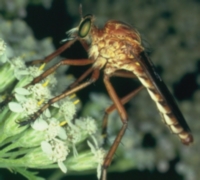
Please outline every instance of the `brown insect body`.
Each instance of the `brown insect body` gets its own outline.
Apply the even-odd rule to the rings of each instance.
[[[89,57],[95,61],[93,66],[96,67],[100,68],[104,67],[104,72],[109,75],[117,70],[122,69],[126,70],[133,71],[131,68],[130,63],[131,64],[135,61],[136,63],[136,59],[134,59],[133,53],[136,54],[137,55],[144,50],[142,46],[141,45],[141,40],[139,34],[128,26],[118,21],[108,21],[103,29],[97,29],[94,25],[91,29],[91,36],[92,42],[91,46],[89,50]],[[130,50],[134,51],[132,53]]]
[[[141,54],[144,53],[144,48],[141,43],[141,39],[139,33],[135,30],[129,26],[121,22],[117,21],[108,21],[105,25],[103,29],[99,29],[93,25],[91,29],[90,34],[92,41],[91,46],[89,50],[89,58],[94,60],[93,68],[104,68],[104,73],[109,75],[118,70],[126,70],[132,72],[137,76],[140,81],[147,89],[152,99],[155,103],[164,121],[169,127],[173,133],[177,134],[181,140],[183,144],[189,145],[194,140],[187,125],[184,119],[175,102],[171,105],[169,101],[168,101],[159,87],[153,80],[151,76],[147,71],[148,70],[146,66],[141,59],[142,58],[146,58],[147,61],[150,61],[147,57],[146,54],[142,57]],[[157,76],[156,78],[161,82],[157,82],[165,86],[164,88],[168,88],[164,84],[159,76],[154,71],[153,73]],[[174,98],[170,97],[170,101],[175,101],[172,99]],[[174,106],[178,113],[174,112]],[[168,89],[168,95],[171,96]],[[150,65],[154,68],[151,62]],[[181,120],[185,126],[182,125]]]

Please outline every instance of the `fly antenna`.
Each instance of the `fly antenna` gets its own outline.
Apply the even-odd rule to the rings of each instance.
[[[79,4],[79,12],[81,19],[83,18],[82,5],[83,4]]]

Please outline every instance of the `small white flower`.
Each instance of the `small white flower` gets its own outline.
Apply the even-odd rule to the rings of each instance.
[[[76,148],[76,144],[80,142],[83,137],[82,134],[81,129],[80,129],[74,125],[69,121],[68,125],[70,125],[66,128],[67,132],[67,138],[68,136],[67,140],[71,143],[72,143],[73,154],[75,158],[76,157],[78,156],[78,152]]]
[[[89,141],[87,141],[88,145],[91,149],[92,153],[94,154],[94,158],[96,161],[98,165],[97,166],[97,178],[100,179],[102,170],[102,167],[106,153],[106,152],[103,148],[99,148],[98,143],[94,136],[91,136],[93,140],[94,144],[94,145]]]
[[[33,66],[29,66],[28,69],[29,75],[30,75],[34,78],[40,75],[43,71],[38,68],[39,67]]]
[[[55,87],[57,84],[57,80],[54,75],[55,74],[50,74],[49,76],[45,78],[42,82],[44,81],[45,84],[45,81],[48,81],[48,86],[51,87]]]
[[[31,98],[27,99],[27,101],[21,103],[23,104],[21,104],[23,108],[26,115],[31,115],[35,113],[39,108],[37,100]]]
[[[45,137],[47,142],[54,139],[58,137],[58,138],[62,140],[66,140],[67,139],[67,135],[65,130],[64,128],[60,126],[60,122],[54,118],[53,117],[49,118],[47,118],[43,113],[38,119],[31,124],[32,128],[38,131],[44,131]]]
[[[57,162],[59,167],[60,167],[60,168],[65,174],[67,171],[67,169],[64,164],[63,161],[65,161],[67,156],[68,155],[70,151],[69,149],[63,141],[57,139],[53,139],[55,140],[52,140],[48,142],[45,142],[47,141],[41,143],[41,147],[43,151],[44,152],[48,155],[49,159],[53,161],[53,162]]]
[[[77,120],[76,119],[76,124],[81,130],[82,128],[82,130],[87,132],[87,134],[91,135],[96,133],[97,131],[97,125],[95,121],[92,117],[88,117],[84,118],[81,118]]]
[[[14,58],[10,60],[10,64],[11,64],[14,70],[14,76],[19,80],[20,80],[29,74],[28,68],[26,68],[26,66],[22,58],[21,57],[17,57],[15,58]]]
[[[97,124],[96,124],[94,119],[90,117],[86,117],[88,118],[85,118],[86,130],[87,131],[89,135],[95,134],[97,131]]]
[[[67,129],[68,141],[69,141],[73,144],[74,144],[78,143],[81,139],[81,133],[80,129],[76,128],[67,127]]]
[[[74,103],[69,100],[64,99],[66,100],[64,101],[63,102],[60,106],[59,110],[59,114],[60,113],[64,116],[66,120],[70,121],[74,116],[76,112],[76,108],[74,104]]]
[[[40,83],[37,83],[37,84],[29,86],[28,89],[33,95],[35,99],[36,98],[38,100],[44,99],[45,100],[49,99],[51,98],[51,94],[49,88],[45,87]]]
[[[69,153],[70,151],[68,147],[67,148],[66,143],[60,140],[56,139],[55,139],[50,142],[52,145],[54,153],[55,153],[52,157],[53,160],[56,161],[64,161]]]
[[[10,61],[10,62],[14,69],[21,70],[25,70],[26,68],[26,66],[22,58],[20,57],[14,57],[16,58],[12,58]]]
[[[48,121],[49,123],[48,128],[46,130],[46,136],[47,140],[50,140],[55,138],[56,136],[60,138],[61,139],[65,140],[67,139],[67,135],[66,132],[63,127],[60,126],[60,122],[58,121],[54,118],[50,118]]]

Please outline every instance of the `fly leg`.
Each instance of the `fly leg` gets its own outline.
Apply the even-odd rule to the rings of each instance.
[[[93,62],[93,61],[89,59],[66,59],[64,60],[63,60],[59,62],[52,67],[47,70],[44,72],[39,76],[34,79],[33,80],[32,82],[25,86],[25,88],[26,88],[31,85],[33,85],[39,82],[51,74],[56,71],[57,68],[63,65],[67,65],[82,66],[90,64],[94,63]]]
[[[77,38],[76,38],[73,40],[69,41],[55,51],[51,54],[46,57],[45,59],[41,60],[36,60],[29,62],[26,63],[26,65],[34,65],[43,63],[46,64],[52,60],[54,58],[60,54],[68,48],[76,41],[77,41]],[[0,108],[4,106],[13,99],[14,95],[13,97],[13,94],[5,98],[5,100],[0,103]],[[87,46],[85,45],[84,46],[84,47],[87,51]],[[83,42],[80,43],[83,44]]]
[[[45,64],[49,62],[54,58],[60,54],[68,48],[73,44],[74,44],[75,41],[77,41],[76,37],[75,39],[67,42],[63,45],[60,47],[55,51],[46,57],[44,58],[46,59],[38,60],[34,60],[30,62],[25,63],[28,65],[34,65],[38,64],[45,63]]]
[[[47,64],[49,62],[54,58],[63,52],[76,42],[78,40],[79,40],[85,50],[88,51],[89,46],[88,45],[86,42],[80,39],[76,38],[74,38],[74,39],[67,42],[63,45],[60,47],[55,51],[46,57],[45,58],[45,59],[38,60],[34,60],[30,62],[25,63],[28,65],[34,65],[43,63]]]
[[[39,82],[48,76],[56,71],[56,69],[63,65],[67,65],[82,66],[90,64],[94,63],[93,62],[93,61],[89,59],[65,59],[61,61],[56,64],[47,70],[37,77],[32,80],[32,82],[31,82],[25,86],[23,87],[26,88],[31,85],[33,85]],[[79,79],[81,79],[76,82],[74,82],[72,87],[74,87],[76,85],[90,73],[94,70],[92,69],[87,70]],[[11,95],[4,100],[4,101],[0,103],[0,107],[2,107],[8,103],[8,102],[12,100],[14,96],[13,95],[13,94]]]
[[[107,129],[108,121],[108,117],[115,109],[116,111],[116,107],[115,104],[112,104],[112,105],[108,107],[105,111],[104,118],[103,116],[102,131],[102,135],[104,139],[104,144],[106,143],[107,137]],[[125,96],[120,100],[123,105],[130,101],[130,99],[137,95],[144,87],[143,86],[139,86],[139,87],[131,92]]]
[[[84,82],[69,90],[64,91],[64,92],[57,96],[51,99],[38,110],[37,112],[30,116],[30,118],[24,121],[19,122],[20,125],[22,126],[32,123],[30,122],[34,122],[45,110],[52,104],[66,97],[67,96],[77,92],[78,91],[88,86],[96,81],[99,77],[99,69],[94,69],[91,77],[89,81]]]
[[[102,131],[102,136],[104,139],[104,144],[106,143],[107,137],[107,130],[108,118],[109,114],[113,112],[116,108],[115,104],[113,104],[109,106],[105,111],[104,118],[103,116]],[[127,103],[130,99],[136,95],[144,88],[143,86],[139,86],[139,87],[128,94],[121,99],[121,102],[123,105]],[[120,70],[115,72],[109,77],[117,77],[132,78],[132,79],[137,77],[131,72],[123,71]]]
[[[123,136],[126,130],[128,123],[128,117],[122,102],[117,95],[111,83],[110,82],[109,77],[108,75],[104,75],[104,83],[105,85],[109,95],[114,103],[117,110],[120,116],[122,122],[122,126],[110,149],[108,153],[105,158],[104,162],[102,166],[103,166],[101,179],[104,180],[106,180],[107,169],[110,164],[119,144],[120,143]]]
[[[70,65],[81,66],[91,64],[93,63],[93,61],[89,59],[66,59],[64,60],[63,60],[58,63],[51,68],[50,68],[39,76],[34,79],[31,83],[25,86],[26,87],[28,87],[30,84],[33,85],[40,81],[55,71],[59,66],[64,65]],[[89,47],[89,45],[83,40],[76,38],[72,39],[74,40],[69,41],[59,48],[54,52],[48,56],[43,60],[36,60],[31,62],[31,65],[33,65],[41,63],[45,63],[45,64],[49,62],[54,58],[60,54],[65,50],[68,48],[78,40],[82,45],[85,50],[88,51]],[[69,90],[77,85],[86,77],[93,71],[93,68],[89,68],[86,72],[82,74],[79,78],[68,87]]]

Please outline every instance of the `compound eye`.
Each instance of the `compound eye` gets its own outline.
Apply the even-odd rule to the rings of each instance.
[[[92,24],[91,19],[91,17],[86,17],[81,23],[79,27],[78,34],[79,37],[83,38],[87,36],[91,28],[91,22]]]

